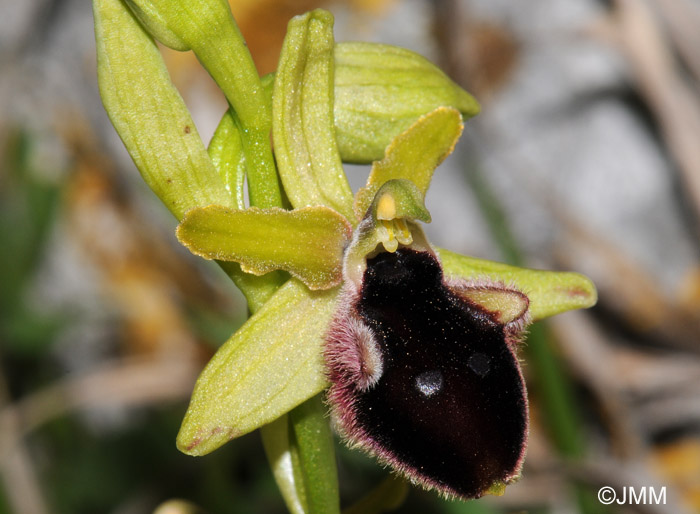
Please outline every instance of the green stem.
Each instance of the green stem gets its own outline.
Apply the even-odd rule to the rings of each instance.
[[[198,59],[220,87],[236,114],[235,120],[239,123],[241,140],[246,158],[248,185],[251,204],[262,208],[277,206],[281,206],[281,195],[270,143],[270,132],[272,123],[270,106],[266,99],[261,82],[249,51],[227,5],[210,17],[201,15],[200,8],[195,9],[189,1],[182,3],[192,11],[187,18],[192,24],[192,34],[196,36],[189,42]],[[221,5],[226,3],[220,2],[207,2],[207,5]]]
[[[221,89],[235,112],[240,131],[241,141],[245,155],[250,195],[259,207],[271,207],[281,204],[281,195],[269,138],[271,127],[271,109],[250,53],[226,2],[219,0],[125,0],[146,29],[163,43],[178,50],[191,49]]]
[[[266,453],[275,477],[288,509],[292,514],[333,513],[339,511],[338,487],[333,439],[325,414],[325,410],[320,396],[316,396],[287,414],[260,429]]]
[[[293,434],[290,438],[295,449],[292,453],[298,472],[297,480],[303,484],[308,505],[308,514],[332,514],[340,512],[338,484],[333,437],[326,415],[326,409],[319,394],[291,411],[289,417]]]

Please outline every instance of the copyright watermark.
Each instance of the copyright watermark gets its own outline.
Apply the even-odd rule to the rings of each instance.
[[[601,504],[609,505],[615,503],[622,505],[624,504],[633,505],[666,505],[666,486],[658,488],[644,486],[640,487],[627,486],[617,490],[609,486],[604,486],[599,489],[598,494],[598,499]]]

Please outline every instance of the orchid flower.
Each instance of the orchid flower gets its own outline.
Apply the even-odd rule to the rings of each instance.
[[[432,221],[425,200],[434,170],[452,151],[463,129],[463,120],[478,113],[478,103],[429,62],[412,52],[387,45],[334,42],[330,12],[316,10],[291,20],[276,74],[259,78],[226,3],[215,0],[94,0],[100,90],[107,112],[147,183],[180,221],[176,237],[196,255],[217,261],[246,295],[252,316],[216,353],[198,379],[176,443],[180,451],[203,456],[235,438],[259,428],[287,505],[294,512],[337,512],[337,480],[326,464],[333,447],[324,411],[328,406],[338,431],[348,443],[364,449],[408,479],[449,496],[472,499],[487,493],[499,494],[519,476],[527,444],[528,402],[517,353],[527,324],[567,310],[591,306],[597,300],[594,285],[582,274],[525,269],[460,255],[431,245],[419,225]],[[165,68],[154,38],[173,49],[193,51],[224,92],[230,105],[206,150]],[[366,185],[353,196],[341,162],[373,162]],[[327,494],[304,482],[313,474],[325,473]],[[246,208],[243,184],[247,179],[250,206]],[[274,153],[267,139],[272,132]],[[325,405],[318,398],[326,390]]]

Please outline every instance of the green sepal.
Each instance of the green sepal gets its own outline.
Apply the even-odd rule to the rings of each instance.
[[[359,190],[355,198],[354,209],[357,216],[361,217],[369,206],[379,188],[388,181],[394,179],[407,179],[414,183],[424,196],[427,192],[434,170],[452,151],[463,130],[462,118],[458,111],[449,107],[440,107],[421,117],[407,129],[396,137],[387,148],[385,157],[373,164],[366,186]]]
[[[311,289],[328,289],[341,283],[343,251],[352,234],[352,228],[344,217],[327,207],[319,206],[288,211],[278,208],[263,209],[253,208],[238,210],[212,205],[190,210],[177,229],[177,237],[191,252],[204,258],[238,262],[244,272],[262,275],[274,270],[285,270],[302,281]]]
[[[187,51],[191,49],[190,45],[171,29],[168,22],[167,16],[163,16],[161,12],[161,6],[154,2],[134,0],[123,0],[128,6],[139,21],[153,37],[164,45],[178,51]]]
[[[273,136],[278,170],[286,193],[293,206],[297,208],[312,205],[327,205],[353,221],[352,193],[343,169],[335,139],[333,113],[333,17],[329,12],[318,9],[294,18],[289,22],[287,34],[285,38],[275,79],[273,98]]]
[[[439,68],[423,57],[407,49],[383,44],[356,42],[335,44],[335,94],[334,115],[339,152],[345,162],[368,163],[383,158],[386,148],[396,136],[408,128],[421,116],[440,106],[450,106],[460,111],[465,119],[476,115],[480,108],[476,100],[446,76]]]
[[[532,321],[540,320],[566,311],[593,306],[597,300],[596,288],[590,279],[578,273],[536,270],[517,267],[491,261],[461,255],[443,249],[435,248],[447,276],[469,280],[486,279],[503,283],[508,286],[512,286],[526,294],[529,300],[529,313]]]
[[[232,201],[210,159],[182,98],[172,84],[160,52],[152,38],[147,34],[128,8],[120,0],[95,0],[93,4],[97,50],[98,85],[105,109],[146,183],[179,220],[190,208],[211,204],[232,205]]]
[[[327,387],[322,356],[323,338],[337,305],[338,289],[311,292],[301,281],[292,278],[276,292],[216,353],[197,380],[188,409],[177,437],[177,447],[186,454],[201,455],[209,453],[228,441],[269,423],[320,392]]]

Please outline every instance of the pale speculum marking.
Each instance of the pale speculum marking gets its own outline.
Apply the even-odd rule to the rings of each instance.
[[[415,379],[416,388],[426,397],[430,397],[438,393],[442,389],[443,383],[443,374],[438,370],[429,370],[418,375]]]

